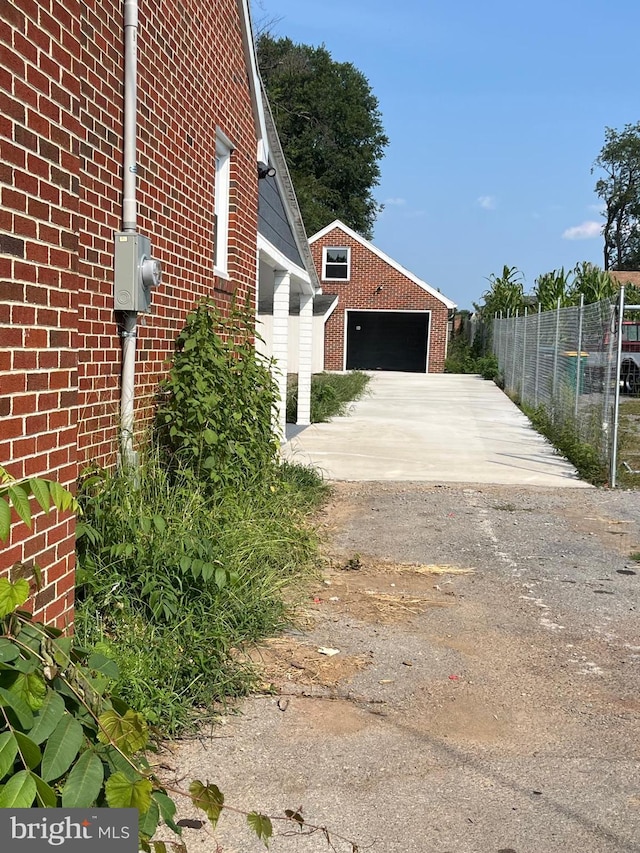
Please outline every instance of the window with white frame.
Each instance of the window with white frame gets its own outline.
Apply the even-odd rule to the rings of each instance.
[[[346,247],[324,247],[323,252],[323,279],[328,280],[347,281],[350,277],[350,248]]]
[[[219,130],[216,136],[215,171],[214,198],[214,271],[218,274],[226,276],[228,271],[229,208],[230,184],[230,163],[232,147],[229,141]]]

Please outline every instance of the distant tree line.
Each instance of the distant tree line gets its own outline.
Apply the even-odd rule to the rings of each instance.
[[[501,274],[493,274],[488,278],[489,286],[482,295],[482,302],[473,306],[483,319],[491,319],[497,314],[509,315],[522,314],[525,308],[530,312],[553,310],[559,305],[563,307],[579,304],[582,297],[586,305],[616,296],[624,279],[624,273],[604,270],[589,262],[582,262],[569,272],[563,268],[542,274],[536,278],[532,290],[525,293],[523,273],[516,267],[504,266]],[[625,285],[627,292],[627,301],[632,301],[636,304],[640,303],[640,290],[629,282]]]

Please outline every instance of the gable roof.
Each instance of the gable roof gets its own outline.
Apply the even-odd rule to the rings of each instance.
[[[437,290],[403,267],[396,261],[339,220],[336,220],[309,238],[309,244],[316,242],[333,230],[337,229],[341,230],[344,234],[357,242],[428,293],[440,301],[449,309],[453,309],[457,307],[456,303],[450,300]]]

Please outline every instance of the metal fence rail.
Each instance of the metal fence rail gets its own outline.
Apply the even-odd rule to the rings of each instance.
[[[615,438],[614,419],[618,381],[617,361],[618,317],[617,299],[612,299],[588,305],[562,308],[541,313],[525,311],[524,316],[496,317],[493,324],[492,347],[498,361],[505,391],[526,406],[534,409],[542,406],[555,426],[570,428],[579,438],[597,449],[604,463],[611,465]]]

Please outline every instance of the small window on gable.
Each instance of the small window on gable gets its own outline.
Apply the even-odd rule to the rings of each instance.
[[[338,280],[347,281],[350,277],[350,248],[342,247],[325,247],[323,251],[323,280]]]
[[[219,131],[216,136],[215,171],[214,198],[214,269],[216,273],[224,276],[228,275],[229,208],[230,194],[230,162],[232,150],[230,141]]]

